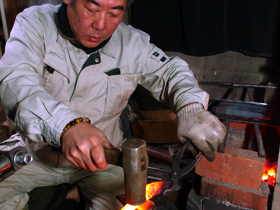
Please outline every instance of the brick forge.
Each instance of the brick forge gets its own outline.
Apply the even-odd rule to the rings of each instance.
[[[269,192],[268,183],[262,182],[259,190],[255,190],[250,188],[243,187],[229,183],[212,179],[203,176],[201,183],[201,195],[212,198],[217,200],[228,201],[234,204],[248,208],[256,210],[266,210]]]
[[[262,183],[262,177],[265,164],[265,158],[259,157],[258,152],[252,150],[241,148],[245,146],[244,142],[251,138],[252,131],[253,127],[249,124],[231,122],[229,128],[229,133],[227,139],[227,144],[223,153],[215,152],[215,161],[211,162],[207,161],[204,156],[197,165],[195,169],[196,174],[202,176],[200,194],[203,196],[219,200],[231,202],[236,205],[256,210],[266,210],[269,192],[269,188],[267,183]],[[263,135],[266,129],[262,129],[262,133]]]

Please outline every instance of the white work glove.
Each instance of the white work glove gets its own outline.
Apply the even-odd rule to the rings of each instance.
[[[192,103],[180,109],[177,114],[178,120],[178,136],[182,143],[184,143],[189,139],[195,147],[195,148],[191,146],[187,148],[195,155],[199,152],[195,149],[197,149],[202,152],[202,154],[206,157],[208,161],[214,161],[215,157],[213,152],[217,150],[219,146],[224,140],[226,129],[224,125],[220,121],[218,118],[208,111],[204,110],[201,104],[197,103]]]

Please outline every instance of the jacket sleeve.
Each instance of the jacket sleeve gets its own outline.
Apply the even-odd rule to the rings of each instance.
[[[1,103],[8,116],[13,120],[16,130],[26,137],[35,141],[43,141],[43,137],[53,146],[60,147],[60,135],[65,125],[70,121],[81,116],[71,110],[61,102],[57,100],[43,88],[43,82],[42,74],[44,66],[43,60],[44,54],[44,35],[42,23],[30,14],[24,16],[18,16],[5,47],[5,53],[1,59],[0,64],[0,81],[1,87],[0,91],[1,97]]]
[[[156,99],[163,103],[171,106],[172,110],[176,113],[182,107],[188,104],[196,102],[201,103],[207,110],[209,99],[209,95],[199,87],[197,81],[194,76],[187,63],[183,60],[176,56],[174,57],[169,57],[160,49],[153,44],[149,44],[148,51],[146,59],[144,63],[144,67],[143,76],[141,80],[141,85],[151,92]]]

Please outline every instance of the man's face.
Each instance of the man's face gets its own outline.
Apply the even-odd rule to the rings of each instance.
[[[68,4],[67,9],[67,14],[71,28],[74,34],[77,39],[83,46],[91,48],[95,47],[111,36],[122,20],[124,13],[126,5],[126,0],[76,0],[74,4],[70,4],[71,0],[63,0],[65,4]]]

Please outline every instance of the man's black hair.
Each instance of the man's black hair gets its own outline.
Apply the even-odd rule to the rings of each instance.
[[[127,3],[126,8],[130,8],[129,7],[133,1],[134,0],[127,0]],[[75,0],[71,0],[71,1],[72,6],[75,2]]]

